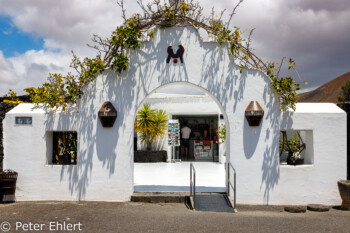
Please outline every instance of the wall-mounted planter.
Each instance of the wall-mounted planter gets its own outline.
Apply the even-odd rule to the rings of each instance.
[[[104,103],[98,113],[98,116],[100,120],[103,127],[113,127],[115,121],[117,117],[117,112],[111,102],[108,101]]]
[[[250,126],[259,126],[260,122],[264,115],[264,112],[258,101],[251,101],[245,111],[245,116]]]

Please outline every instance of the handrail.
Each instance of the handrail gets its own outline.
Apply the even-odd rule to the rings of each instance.
[[[229,199],[230,197],[230,188],[231,186],[234,192],[234,204],[233,208],[236,209],[236,171],[232,164],[229,161],[227,164],[227,194]],[[231,167],[234,173],[234,184],[232,185],[230,178],[230,169]]]
[[[193,208],[194,210],[195,208],[196,192],[196,171],[194,167],[192,161],[190,164],[190,196],[191,204]]]

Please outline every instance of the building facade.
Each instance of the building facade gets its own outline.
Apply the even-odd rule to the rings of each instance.
[[[278,98],[271,87],[271,80],[259,70],[240,70],[229,54],[228,47],[211,41],[204,41],[193,27],[186,26],[163,29],[158,29],[153,40],[144,42],[141,49],[129,51],[130,63],[128,69],[120,75],[113,71],[106,71],[86,87],[83,96],[76,105],[64,111],[48,109],[41,105],[21,104],[6,114],[4,122],[4,168],[10,168],[19,172],[16,196],[16,200],[45,200],[128,201],[133,193],[134,167],[133,154],[134,122],[137,111],[147,97],[162,87],[181,83],[198,88],[210,96],[217,105],[224,118],[226,127],[226,162],[230,162],[235,168],[237,173],[237,202],[244,204],[305,204],[309,203],[340,204],[340,199],[337,188],[337,180],[346,178],[346,113],[333,104],[297,104],[296,111],[281,111]],[[279,146],[281,130],[303,131],[302,136],[307,144],[305,165],[293,166],[280,164]],[[75,165],[52,165],[52,155],[55,148],[53,141],[58,132],[76,132],[77,144],[77,160]],[[106,101],[111,102],[117,112],[117,118],[112,127],[103,127],[97,113]],[[251,101],[257,101],[265,113],[259,126],[250,126],[245,117],[245,111]],[[176,48],[180,45],[184,48],[183,62],[172,59],[167,63],[167,49],[170,45]],[[23,124],[29,117],[28,124]]]

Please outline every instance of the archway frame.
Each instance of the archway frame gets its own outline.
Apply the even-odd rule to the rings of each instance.
[[[277,96],[271,87],[271,80],[259,70],[241,70],[233,61],[225,44],[221,46],[215,42],[204,42],[194,27],[188,26],[158,29],[153,40],[143,43],[142,49],[130,50],[130,67],[119,76],[116,72],[109,70],[102,73],[94,82],[87,86],[78,107],[80,114],[78,118],[82,148],[82,153],[98,153],[97,165],[102,161],[102,168],[107,169],[108,180],[113,178],[116,186],[124,188],[117,194],[127,200],[133,192],[134,159],[133,154],[134,122],[138,108],[149,94],[153,93],[161,87],[179,83],[183,83],[199,88],[209,95],[216,103],[224,115],[225,121],[227,126],[226,139],[227,144],[226,159],[234,165],[240,164],[244,170],[254,170],[258,171],[253,179],[261,180],[261,164],[265,163],[262,156],[257,154],[263,153],[272,162],[274,170],[278,161],[278,152],[280,105]],[[94,116],[105,101],[110,101],[118,111],[118,117],[113,128],[109,129],[104,129]],[[244,113],[247,106],[253,100],[259,102],[265,112],[263,123],[256,129],[249,127],[245,120]],[[181,45],[185,48],[184,63],[166,63],[168,45]],[[92,164],[96,159],[90,155],[88,164]],[[93,144],[86,145],[86,139],[95,140]],[[271,162],[263,169],[268,172]],[[123,172],[116,177],[116,171]],[[254,161],[247,164],[247,160]],[[85,126],[89,124],[88,131]],[[86,116],[91,116],[89,121]],[[249,177],[244,177],[243,182]],[[234,161],[232,155],[236,155]],[[259,187],[255,187],[258,193]]]
[[[191,86],[195,88],[200,90],[209,96],[216,104],[219,108],[224,117],[225,124],[226,128],[226,140],[230,139],[229,138],[229,128],[229,123],[227,119],[227,115],[226,112],[218,99],[210,92],[204,88],[192,83],[180,81],[178,81],[176,82],[170,83],[162,85],[152,90],[139,104],[136,109],[134,114],[136,119],[137,112],[145,102],[148,97],[155,93],[160,89],[174,85],[181,85]],[[225,144],[226,148],[226,152],[229,154],[230,149],[229,147],[229,143],[227,143]]]

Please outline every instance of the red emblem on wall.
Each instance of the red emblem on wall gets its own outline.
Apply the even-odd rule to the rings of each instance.
[[[185,50],[183,46],[181,45],[177,46],[179,47],[177,51],[176,52],[175,54],[172,47],[173,46],[169,46],[167,49],[168,56],[166,60],[167,63],[169,63],[172,58],[173,60],[173,62],[176,63],[178,62],[178,57],[180,60],[182,64],[183,62],[183,55]]]

